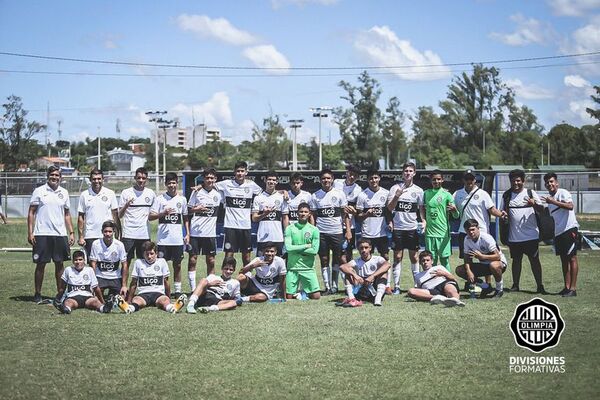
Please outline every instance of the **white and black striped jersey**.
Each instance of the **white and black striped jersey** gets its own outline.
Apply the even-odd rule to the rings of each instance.
[[[387,234],[387,223],[385,214],[388,192],[386,189],[380,187],[377,192],[373,192],[370,188],[366,188],[358,197],[356,206],[357,211],[364,212],[369,210],[373,210],[373,215],[366,218],[362,221],[362,237],[371,238],[385,237]]]
[[[95,270],[96,276],[105,279],[120,279],[122,276],[122,271],[119,265],[127,260],[127,253],[122,242],[114,238],[112,242],[108,247],[105,243],[103,239],[97,239],[92,243],[89,259],[96,261],[96,266]]]
[[[88,266],[84,266],[80,272],[73,266],[68,266],[63,272],[61,279],[65,282],[66,288],[65,294],[67,298],[78,296],[92,297],[94,288],[98,286],[98,282],[93,269]]]
[[[348,204],[344,193],[340,190],[333,188],[330,191],[326,192],[321,189],[313,194],[311,198],[311,202],[310,206],[312,211],[316,214],[316,227],[319,229],[320,233],[329,234],[342,234],[343,210]]]
[[[148,264],[145,259],[137,259],[134,264],[132,271],[131,277],[137,279],[137,294],[150,293],[157,293],[165,294],[165,289],[164,282],[165,278],[169,277],[170,272],[166,261],[162,258],[157,258],[153,264]]]
[[[448,280],[445,276],[437,276],[433,275],[436,271],[440,270],[445,271],[445,267],[439,265],[437,266],[433,266],[427,270],[419,272],[415,276],[416,283],[418,288],[427,289],[429,290],[434,288],[440,284]]]
[[[417,216],[419,211],[419,207],[423,205],[423,190],[418,185],[413,184],[405,189],[399,198],[396,206],[393,211],[393,230],[416,230],[418,221]],[[388,203],[392,201],[398,189],[403,188],[403,183],[393,185],[388,194]]]
[[[200,190],[192,192],[188,205],[191,208],[200,205],[205,206],[207,210],[195,212],[192,215],[190,225],[190,235],[194,237],[217,237],[216,228],[218,212],[220,204],[222,201],[221,193],[215,189],[213,189],[209,192],[202,188]]]
[[[311,199],[311,195],[309,192],[302,190],[296,195],[290,189],[288,192],[289,199],[286,204],[289,218],[289,225],[293,225],[294,223],[298,222],[298,212],[297,214],[299,204],[306,203],[310,205]]]
[[[175,246],[184,244],[183,237],[183,220],[188,214],[187,201],[185,197],[178,194],[172,197],[168,193],[164,193],[157,197],[150,211],[157,214],[162,213],[165,209],[170,208],[176,210],[174,213],[159,217],[157,236],[157,244],[163,246]]]
[[[216,297],[221,300],[227,300],[234,299],[240,296],[240,284],[238,280],[232,278],[225,280],[220,276],[214,274],[210,274],[206,279],[210,282],[211,281],[218,280],[226,284],[223,286],[209,286],[206,291],[212,293]]]
[[[273,210],[263,219],[258,222],[257,239],[258,243],[271,242],[283,242],[283,229],[282,222],[283,214],[286,213],[286,205],[282,194],[277,191],[275,191],[271,194],[264,191],[254,198],[252,210],[253,213],[260,213],[266,208],[272,208]]]
[[[368,261],[364,261],[361,256],[349,262],[350,266],[354,268],[357,274],[362,278],[367,278],[377,271],[377,270],[382,264],[386,262],[385,258],[376,255],[372,255]]]
[[[129,206],[125,212],[123,217],[122,230],[122,238],[137,239],[150,239],[150,234],[148,217],[156,196],[154,191],[148,188],[144,188],[142,192],[131,187],[122,191],[119,200],[119,208],[123,208],[128,201],[133,198],[134,200]]]
[[[263,191],[253,180],[245,180],[242,184],[238,184],[234,179],[229,179],[215,184],[216,188],[221,192],[225,206],[225,210],[224,227],[238,229],[251,229],[251,214],[252,200],[254,196],[259,194]]]
[[[251,271],[245,274],[251,279],[258,289],[266,294],[270,300],[274,296],[278,289],[282,279],[287,273],[285,261],[282,257],[275,256],[271,264],[254,268],[255,273],[253,276]],[[259,262],[264,260],[264,257],[256,257],[251,263]]]

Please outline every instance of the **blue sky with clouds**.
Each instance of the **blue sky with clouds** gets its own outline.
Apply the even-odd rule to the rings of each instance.
[[[361,66],[402,67],[369,71],[380,81],[383,91],[381,106],[392,96],[397,96],[408,116],[420,105],[437,107],[454,75],[469,67],[448,64],[558,56],[600,51],[600,0],[545,0],[509,1],[481,0],[363,1],[353,0],[175,1],[0,1],[0,52],[145,64],[165,64],[217,67],[208,69],[99,64],[0,55],[0,96],[4,99],[12,93],[21,97],[32,118],[46,123],[46,109],[49,102],[51,140],[56,140],[57,120],[62,120],[62,137],[71,141],[99,135],[115,136],[116,119],[120,120],[122,139],[132,135],[148,137],[150,127],[144,111],[162,109],[188,126],[194,120],[222,128],[223,135],[238,143],[251,137],[251,127],[272,112],[285,117],[306,119],[298,134],[302,141],[307,141],[318,132],[318,121],[312,117],[309,107],[346,105],[337,83],[342,79],[355,83]],[[518,101],[532,108],[547,129],[562,121],[578,126],[591,122],[585,111],[600,73],[600,55],[497,64],[503,80],[515,89]],[[339,137],[335,124],[324,122],[324,141],[330,132],[334,141]],[[297,69],[320,67],[347,69]]]

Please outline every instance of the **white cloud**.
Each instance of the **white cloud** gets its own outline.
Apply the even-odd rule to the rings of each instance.
[[[403,66],[403,68],[398,68],[390,69],[395,75],[401,79],[410,80],[432,80],[446,78],[451,75],[450,68],[446,66],[432,67],[422,67],[425,65],[439,65],[443,64],[441,58],[435,53],[429,50],[421,52],[413,47],[409,41],[400,39],[388,26],[375,26],[368,30],[359,32],[354,42],[355,49],[370,63],[374,65],[390,67],[395,66]]]
[[[555,97],[552,91],[535,85],[527,85],[523,83],[520,79],[509,79],[505,81],[506,84],[514,89],[517,96],[529,100],[536,100],[551,99]]]
[[[144,137],[149,135],[150,131],[147,127],[142,127],[130,126],[125,128],[125,133],[132,136]]]
[[[220,127],[233,125],[233,120],[229,97],[226,92],[216,92],[209,100],[203,103],[195,104],[191,105],[187,104],[179,103],[169,109],[168,118],[178,117],[184,126],[191,125],[193,115],[196,122],[199,123],[203,122],[209,126],[215,126]]]
[[[340,0],[271,0],[272,8],[277,9],[283,7],[287,5],[294,5],[300,7],[302,7],[313,4],[325,6],[336,5]]]
[[[564,82],[565,86],[570,87],[580,88],[587,87],[591,86],[590,82],[586,80],[582,77],[579,75],[568,75],[564,77]]]
[[[493,32],[489,35],[492,39],[497,40],[507,45],[514,46],[523,46],[534,43],[539,44],[543,44],[548,43],[551,38],[555,36],[552,29],[549,24],[540,21],[533,18],[527,18],[521,14],[515,14],[510,17],[510,20],[516,24],[516,30],[512,33],[501,33]]]
[[[268,70],[269,73],[274,74],[284,74],[289,72],[290,64],[286,57],[281,53],[272,45],[258,45],[260,46],[247,47],[242,53],[245,57],[251,61],[257,66],[261,68],[279,68],[274,70]]]
[[[204,15],[194,15],[182,14],[177,17],[177,24],[181,30],[193,32],[203,37],[207,37],[217,39],[226,43],[239,46],[244,46],[253,44],[257,42],[257,38],[250,33],[239,29],[234,26],[225,18],[219,18],[213,19]]]
[[[564,54],[577,54],[597,52],[600,47],[600,21],[596,20],[573,32],[570,37],[561,45],[560,51]],[[574,60],[580,63],[578,67],[592,74],[600,74],[600,64],[588,64],[591,60],[585,57],[579,57]]]
[[[569,109],[572,115],[573,115],[580,121],[584,124],[594,123],[592,122],[596,121],[587,113],[586,108],[590,108],[595,109],[595,104],[590,100],[584,99],[586,100],[574,100],[569,103]]]
[[[114,40],[108,39],[104,41],[104,47],[107,49],[114,49],[118,48],[118,47],[117,43]]]
[[[549,0],[548,2],[553,11],[555,15],[562,16],[584,16],[594,9],[600,8],[600,0]]]

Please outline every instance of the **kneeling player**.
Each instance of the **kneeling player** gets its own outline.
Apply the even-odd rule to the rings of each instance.
[[[59,288],[54,305],[62,313],[69,314],[74,310],[78,308],[85,308],[95,310],[104,313],[108,313],[112,310],[113,304],[111,300],[105,304],[101,291],[98,286],[98,282],[93,269],[85,264],[85,256],[83,251],[78,250],[73,253],[73,266],[67,267],[64,271],[59,282]],[[62,299],[65,292],[66,285],[66,299],[61,303],[58,299]]]
[[[415,276],[417,287],[409,289],[408,296],[418,301],[428,301],[432,304],[438,304],[442,303],[449,307],[456,306],[463,306],[465,305],[459,298],[458,286],[455,277],[442,265],[433,266],[433,260],[432,253],[426,250],[419,254],[419,261],[423,270]]]
[[[156,243],[149,241],[145,241],[142,245],[144,259],[137,259],[133,265],[127,302],[126,304],[120,295],[116,296],[118,306],[127,313],[135,312],[147,306],[155,306],[158,308],[171,313],[177,313],[183,306],[187,296],[181,295],[173,305],[170,301],[169,268],[164,258],[157,258]]]
[[[381,301],[384,296],[387,282],[387,272],[390,268],[390,265],[386,259],[380,256],[376,256],[372,255],[372,246],[370,240],[362,238],[358,241],[358,249],[361,257],[344,264],[340,268],[346,275],[346,282],[345,282],[347,297],[340,305],[344,307],[357,307],[362,305],[362,301],[372,301],[375,306],[382,306]],[[355,298],[355,286],[358,290]]]
[[[243,267],[238,278],[240,284],[242,297],[241,298],[242,302],[263,302],[273,298],[279,289],[280,297],[285,300],[285,278],[287,273],[284,259],[280,257],[276,256],[277,250],[277,244],[270,242],[263,244],[263,256],[256,258],[247,265]],[[254,268],[256,274],[253,276],[251,272]]]
[[[232,278],[236,265],[236,260],[232,257],[225,257],[222,266],[221,276],[217,276],[212,274],[205,278],[201,279],[191,296],[187,306],[187,313],[196,313],[196,305],[198,305],[200,312],[205,313],[213,311],[222,311],[236,308],[237,305],[236,300],[240,294],[240,282]]]

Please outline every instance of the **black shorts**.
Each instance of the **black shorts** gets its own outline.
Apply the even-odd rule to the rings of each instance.
[[[371,293],[367,286],[362,286],[359,291],[355,294],[355,296],[358,300],[370,302],[374,302],[375,298],[375,296],[371,294]],[[377,290],[377,285],[381,283],[386,284],[387,280],[385,276],[378,279],[373,283],[373,287]],[[382,297],[382,300],[385,296],[385,292]]]
[[[388,239],[386,236],[382,237],[372,238],[367,238],[363,236],[362,239],[368,239],[371,243],[373,249],[377,251],[380,255],[385,257],[387,258],[389,250],[389,244]]]
[[[417,231],[416,230],[393,230],[392,237],[395,251],[407,249],[413,251],[417,251],[420,249],[419,238]]]
[[[444,292],[444,287],[449,284],[454,285],[456,288],[458,292],[459,290],[458,284],[454,281],[452,280],[448,280],[441,283],[432,289],[429,289],[429,291],[432,296],[439,295],[445,295]]]
[[[460,259],[464,259],[464,242],[467,235],[466,234],[466,233],[459,232],[458,239],[459,257]]]
[[[252,252],[251,229],[246,229],[224,228],[224,232],[223,251],[236,253],[237,252]]]
[[[157,245],[158,253],[158,257],[163,258],[167,261],[179,262],[183,259],[184,255],[183,249],[183,245]]]
[[[490,264],[480,263],[471,263],[470,265],[470,269],[472,273],[473,273],[475,277],[480,277],[485,276],[492,275]],[[504,273],[506,271],[507,265],[503,263],[502,262],[503,266],[502,272]]]
[[[341,257],[342,253],[342,244],[344,240],[343,234],[330,234],[320,233],[320,244],[318,254],[321,256],[325,256],[329,255],[330,250],[333,254],[333,264],[338,263]]]
[[[110,279],[106,279],[99,277],[97,277],[98,282],[98,286],[103,293],[105,289],[108,289],[108,293],[112,295],[119,294],[122,286],[122,281],[120,278]]]
[[[244,296],[250,296],[258,294],[263,294],[267,296],[268,299],[268,295],[259,289],[255,284],[253,280],[248,277],[248,283],[245,288],[241,288],[241,294]]]
[[[146,306],[156,306],[156,302],[161,296],[165,296],[165,295],[159,292],[148,292],[150,293],[146,293],[135,295],[144,299],[146,303]]]
[[[283,248],[284,243],[282,242],[270,242],[275,245],[276,249],[276,255],[281,257],[282,256]],[[258,244],[257,242],[257,250],[256,254],[258,258],[259,257],[262,256],[264,252],[264,248],[266,244],[266,243],[259,242]]]
[[[65,300],[65,301],[69,299],[77,302],[78,308],[85,308],[85,304],[87,300],[92,298],[94,296],[90,296],[76,295],[78,296],[68,297]]]
[[[67,237],[59,236],[35,236],[35,245],[33,246],[32,257],[34,263],[47,263],[51,261],[56,262],[62,262],[71,259],[70,254],[70,249]]]
[[[125,250],[127,254],[127,259],[128,263],[134,258],[143,258],[142,244],[151,239],[138,239],[122,238],[121,240],[124,246]]]
[[[539,256],[539,244],[538,240],[529,240],[531,241],[517,242],[509,242],[508,245],[510,252],[511,258],[516,258],[521,257],[526,254],[529,257],[534,258]]]
[[[217,297],[212,293],[210,292],[206,292],[205,294],[199,297],[197,303],[196,301],[196,306],[199,307],[206,307],[214,305],[216,305],[222,300]]]
[[[561,256],[566,256],[571,257],[577,255],[577,250],[581,250],[581,243],[579,239],[578,228],[574,227],[562,233],[554,238],[554,242],[555,254]]]
[[[190,254],[195,255],[209,255],[213,256],[216,255],[216,237],[190,237],[191,250]]]
[[[86,237],[85,242],[85,246],[84,246],[86,257],[89,263],[89,259],[91,252],[92,244],[99,238],[93,238],[87,239]]]

